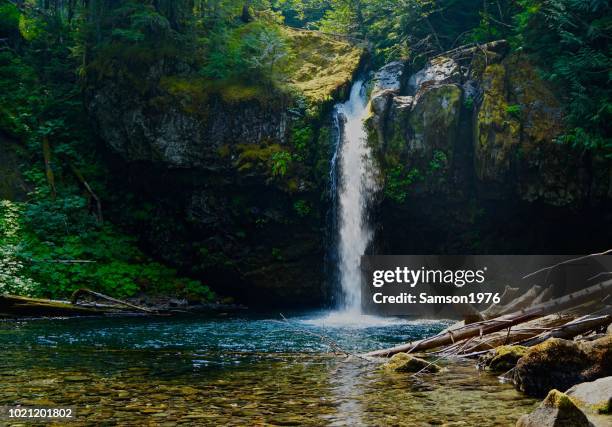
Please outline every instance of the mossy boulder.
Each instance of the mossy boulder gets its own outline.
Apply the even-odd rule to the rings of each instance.
[[[535,396],[540,396],[544,395],[553,388],[565,390],[578,383],[594,380],[598,378],[612,375],[612,336],[608,336],[591,342],[582,343],[555,338],[551,338],[540,344],[529,349],[517,363],[513,378],[517,388],[524,393]]]
[[[416,357],[410,355],[406,353],[397,353],[389,359],[390,360],[381,366],[381,370],[386,372],[407,373],[414,373],[422,371],[431,372],[438,372],[441,368],[437,365]]]
[[[423,150],[428,153],[434,150],[443,150],[451,157],[456,138],[462,92],[461,88],[453,83],[432,87],[417,94],[409,121],[414,134],[413,138],[409,143],[414,150]]]
[[[442,191],[446,190],[458,135],[458,127],[461,110],[462,88],[454,82],[458,80],[458,65],[450,58],[439,58],[429,63],[417,73],[412,75],[406,85],[407,89],[402,89],[402,74],[404,70],[401,63],[391,63],[381,69],[377,74],[395,76],[394,79],[376,78],[372,93],[371,107],[372,115],[366,123],[369,133],[369,141],[375,152],[379,163],[386,176],[387,188],[393,187],[391,193],[395,199],[403,199],[408,193]],[[403,187],[399,193],[393,189],[399,186]],[[392,84],[378,84],[379,81]]]
[[[506,345],[495,348],[495,350],[482,356],[479,362],[480,365],[485,367],[494,372],[507,372],[515,366],[520,358],[524,356],[528,350],[528,348],[520,345]]]
[[[605,414],[612,415],[612,376],[608,376],[591,382],[586,382],[575,385],[570,388],[566,392],[578,406],[586,412],[590,412],[596,414]]]
[[[538,408],[531,413],[520,418],[515,427],[589,427],[590,424],[586,416],[574,403],[567,395],[555,389],[552,389]]]

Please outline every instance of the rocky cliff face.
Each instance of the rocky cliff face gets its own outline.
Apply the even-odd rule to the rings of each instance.
[[[330,111],[334,98],[341,98],[361,62],[362,49],[351,44],[312,32],[286,30],[288,40],[300,54],[283,91],[263,84],[250,85],[243,82],[212,82],[181,65],[160,63],[135,80],[123,78],[121,74],[92,78],[88,93],[88,109],[107,147],[122,159],[123,166],[116,170],[115,183],[134,195],[133,208],[123,210],[143,213],[124,219],[130,228],[138,230],[144,242],[154,254],[190,275],[197,276],[223,294],[236,295],[241,302],[306,306],[320,303],[324,298],[322,261],[328,164],[332,149]]]
[[[381,213],[381,242],[387,251],[436,250],[455,252],[521,250],[516,243],[504,244],[519,237],[512,229],[522,228],[521,236],[539,234],[536,244],[526,238],[522,251],[588,250],[587,240],[573,235],[579,226],[588,236],[589,225],[580,225],[581,219],[591,218],[600,225],[609,223],[604,207],[612,194],[610,162],[556,141],[563,132],[563,112],[560,102],[524,55],[508,54],[505,42],[493,42],[482,48],[463,48],[432,59],[419,71],[399,63],[389,64],[376,74],[385,75],[384,82],[395,78],[399,83],[390,88],[373,90],[372,115],[367,124],[370,130],[370,142],[377,154],[385,181]],[[560,247],[552,247],[565,230],[568,242]],[[410,231],[398,236],[396,231],[408,222]],[[420,246],[410,243],[416,234]],[[394,230],[393,235],[385,233],[385,227]]]
[[[88,108],[106,145],[124,161],[115,172],[116,185],[134,195],[125,224],[139,233],[151,251],[188,274],[198,276],[222,294],[236,295],[248,303],[317,305],[325,298],[323,270],[327,180],[332,149],[330,114],[334,99],[341,99],[359,65],[362,51],[355,46],[308,31],[288,34],[301,56],[288,82],[294,93],[271,91],[262,86],[247,86],[238,82],[215,85],[187,69],[161,64],[148,70],[142,81],[114,76],[99,77],[89,88]],[[612,192],[610,162],[555,142],[563,132],[562,105],[525,57],[509,53],[504,41],[477,47],[460,49],[430,60],[422,69],[414,69],[400,61],[388,64],[373,75],[371,83],[371,115],[366,123],[370,142],[379,165],[382,193],[374,216],[379,227],[375,244],[378,253],[532,253],[585,252],[609,245],[612,220],[607,213]]]

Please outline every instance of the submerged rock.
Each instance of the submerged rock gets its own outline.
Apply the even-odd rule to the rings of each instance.
[[[565,390],[574,385],[582,382],[589,381],[612,374],[612,336],[608,336],[591,342],[577,342],[555,338],[550,339],[530,349],[517,363],[513,378],[516,386],[520,391],[533,396],[542,396],[552,389],[560,389]]]
[[[528,350],[528,348],[520,345],[506,345],[497,347],[495,350],[482,356],[479,362],[480,366],[484,366],[494,372],[507,372],[515,366],[520,358],[524,356]]]
[[[438,372],[441,368],[437,365],[416,357],[410,355],[406,353],[397,353],[387,362],[381,366],[381,369],[388,372],[409,373],[413,373],[421,371],[434,372]]]
[[[586,416],[572,401],[567,395],[554,389],[552,389],[539,407],[531,413],[520,418],[515,427],[589,427],[590,424]]]

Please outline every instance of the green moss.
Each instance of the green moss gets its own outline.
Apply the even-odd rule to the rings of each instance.
[[[560,409],[572,409],[576,408],[576,406],[569,396],[553,388],[548,394],[544,400],[542,405]]]
[[[397,353],[389,359],[389,361],[381,366],[382,370],[387,372],[408,373],[413,373],[421,371],[436,372],[441,369],[439,366],[422,359],[412,356],[406,353]]]
[[[511,116],[516,117],[514,118],[520,119],[521,115],[522,109],[521,105],[515,104],[513,105],[507,105],[505,109],[506,109],[506,113],[507,113]]]
[[[165,76],[160,79],[159,87],[176,99],[178,99],[183,110],[189,114],[196,114],[202,116],[208,112],[208,104],[211,97],[215,96],[220,97],[226,104],[236,104],[244,102],[256,101],[263,105],[269,105],[273,99],[279,100],[275,95],[265,88],[261,86],[247,84],[239,82],[221,80],[216,81],[201,77],[185,76]]]
[[[483,77],[484,94],[482,103],[477,115],[475,133],[476,143],[475,147],[476,151],[477,166],[476,171],[479,179],[494,174],[498,171],[504,171],[509,168],[510,161],[520,142],[520,136],[521,124],[513,115],[508,112],[508,105],[506,97],[506,68],[501,64],[493,64],[486,67]],[[496,153],[493,157],[491,153]]]
[[[299,53],[294,60],[292,70],[288,79],[291,86],[299,90],[310,102],[314,104],[330,100],[336,92],[349,83],[357,69],[364,51],[361,47],[355,45],[315,31],[299,30],[285,27],[283,32],[292,50]]]
[[[495,372],[506,372],[514,367],[519,359],[525,355],[528,349],[527,347],[516,345],[508,345],[502,346],[496,348],[492,358],[488,363],[489,369]]]
[[[612,403],[612,399],[609,399],[608,402],[605,403],[600,406],[595,408],[596,411],[601,414],[608,414],[608,415],[612,414],[612,408],[611,410]]]

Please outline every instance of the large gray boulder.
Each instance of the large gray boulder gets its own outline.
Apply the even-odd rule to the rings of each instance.
[[[571,387],[566,393],[572,400],[587,416],[592,424],[596,427],[608,427],[612,425],[612,416],[611,412],[612,404],[612,376],[608,376],[594,381],[581,383]]]
[[[567,395],[558,391],[553,389],[549,393],[539,407],[530,414],[522,416],[517,422],[516,427],[590,427],[591,425],[586,416],[572,401]]]

